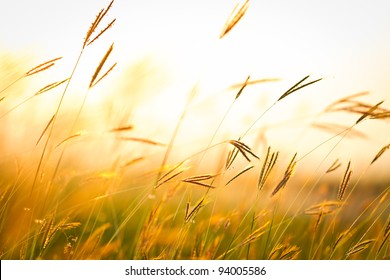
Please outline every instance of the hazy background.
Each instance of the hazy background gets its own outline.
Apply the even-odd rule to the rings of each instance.
[[[255,152],[261,153],[269,144],[283,152],[287,160],[296,151],[303,155],[333,134],[309,128],[309,124],[315,120],[351,126],[359,116],[336,113],[316,119],[316,115],[332,102],[344,96],[368,90],[371,94],[360,99],[375,104],[384,99],[384,106],[389,108],[390,84],[390,17],[390,3],[384,0],[364,1],[251,1],[247,13],[232,31],[220,41],[219,34],[237,1],[116,1],[109,15],[118,18],[113,28],[87,51],[69,91],[76,96],[84,92],[93,72],[109,45],[114,42],[114,51],[110,61],[118,61],[118,66],[112,74],[93,91],[89,98],[84,118],[90,122],[88,128],[93,138],[106,128],[130,123],[136,126],[135,135],[168,143],[191,90],[196,84],[197,93],[189,108],[175,145],[179,159],[205,147],[234,98],[237,89],[229,89],[232,85],[243,82],[249,74],[253,79],[280,78],[280,81],[248,87],[235,105],[220,129],[216,139],[235,139],[287,89],[309,73],[312,79],[324,77],[322,81],[284,100],[265,115],[248,135],[248,144],[253,145],[259,137],[263,137]],[[59,56],[63,56],[55,70],[20,84],[2,95],[11,96],[1,103],[2,113],[48,83],[66,77],[74,65],[87,29],[98,11],[110,1],[24,1],[1,1],[0,20],[0,49],[1,89],[23,72],[44,61]],[[25,104],[2,119],[3,159],[34,150],[35,142],[50,117],[59,93],[53,97],[44,97],[31,104]],[[365,168],[381,147],[389,143],[388,121],[368,121],[358,126],[358,130],[366,133],[366,138],[344,139],[328,159],[331,164],[338,157],[344,162],[350,159],[357,164],[354,168]],[[319,149],[308,158],[318,163],[332,148],[338,139]],[[163,150],[157,148],[147,152],[161,158]],[[65,108],[75,108],[71,96]],[[386,167],[378,164],[375,169],[382,174]],[[112,146],[104,145],[108,154],[112,152]],[[144,154],[146,148],[137,148],[138,154]],[[104,139],[94,148],[100,150]],[[390,159],[385,154],[382,163]],[[119,154],[124,152],[119,149],[115,152]]]

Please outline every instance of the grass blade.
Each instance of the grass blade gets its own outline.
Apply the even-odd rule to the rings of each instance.
[[[345,172],[342,180],[339,186],[338,191],[337,198],[338,200],[342,200],[346,189],[349,184],[352,173],[351,169],[350,171],[351,161],[349,161],[347,168]]]
[[[236,5],[228,19],[221,33],[219,38],[221,39],[232,30],[241,19],[244,15],[249,7],[249,0],[246,0],[239,8],[239,4]]]
[[[104,64],[108,58],[113,49],[114,44],[112,43],[111,45],[104,56],[100,62],[93,75],[89,85],[89,88],[93,87],[95,81],[102,68]]]
[[[281,189],[286,186],[287,183],[293,174],[295,170],[296,164],[297,163],[295,159],[296,159],[297,153],[295,153],[286,170],[283,178],[279,183],[272,193],[271,196],[273,196]]]
[[[390,148],[390,144],[389,144],[385,146],[376,154],[376,155],[372,161],[370,165],[371,165],[381,157],[385,151],[386,151]]]

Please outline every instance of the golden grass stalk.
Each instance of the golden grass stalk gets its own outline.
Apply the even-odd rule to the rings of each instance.
[[[245,84],[245,86],[259,84],[259,83],[274,82],[280,81],[280,78],[263,78],[265,79],[248,80],[248,79],[243,83],[234,84],[230,86],[231,89],[240,88],[242,88]]]
[[[291,245],[287,243],[285,244],[279,244],[274,247],[270,253],[268,257],[268,259],[273,260],[289,260],[297,258],[299,254],[301,251],[299,247],[295,245]]]
[[[235,248],[244,246],[248,244],[252,243],[258,240],[266,231],[266,229],[270,223],[270,221],[268,221],[262,225],[252,232],[237,246]]]
[[[295,159],[296,159],[297,153],[295,153],[295,154],[291,160],[286,170],[282,180],[281,180],[277,186],[273,191],[271,194],[271,196],[273,196],[281,189],[286,186],[287,183],[293,174],[297,163]]]
[[[215,178],[218,175],[206,174],[204,175],[198,175],[189,177],[185,179],[184,180],[184,181],[189,182],[199,181],[203,181]]]
[[[29,101],[36,96],[40,95],[55,88],[68,81],[69,79],[69,78],[64,80],[52,83],[42,88],[37,92],[33,95],[27,98],[21,102],[14,106],[6,112],[0,116],[0,119],[7,115],[16,109],[24,104]],[[5,97],[1,98],[4,99]]]
[[[231,14],[226,22],[224,27],[221,33],[219,38],[221,39],[232,30],[241,19],[244,15],[249,7],[249,0],[246,0],[240,7],[239,4],[236,5]]]
[[[92,36],[95,32],[99,25],[102,20],[106,15],[111,8],[113,4],[114,0],[110,2],[110,3],[107,7],[107,8],[101,10],[95,18],[87,32],[84,40],[83,47],[84,48],[88,45],[92,43],[91,41],[93,40],[94,41],[99,37],[108,29],[107,27],[100,32],[95,38],[91,40]]]
[[[55,231],[54,222],[54,218],[51,214],[50,218],[46,219],[43,220],[43,223],[40,230],[40,233],[42,233],[42,239],[41,246],[41,250],[45,249],[54,235],[56,230]]]
[[[202,181],[204,181],[215,178],[218,175],[205,174],[207,175],[200,175],[189,177],[185,179],[182,180],[182,182],[187,183],[193,184],[209,188],[216,188],[210,184],[205,183]]]
[[[359,118],[356,122],[356,124],[357,124],[364,120],[366,117],[371,115],[375,116],[374,111],[378,109],[378,107],[385,101],[382,101],[373,106]]]
[[[179,175],[185,171],[188,168],[183,166],[185,162],[186,161],[183,161],[176,165],[167,172],[164,175],[160,176],[155,185],[155,189],[169,181]],[[162,169],[164,168],[160,168],[159,173],[160,174],[162,174]],[[178,172],[175,172],[176,171]],[[172,174],[174,175],[171,175]]]
[[[119,137],[116,139],[128,141],[140,142],[146,144],[158,146],[167,146],[163,143],[162,143],[148,139],[143,138],[131,137]]]
[[[91,45],[94,41],[95,41],[104,33],[109,29],[112,27],[116,20],[117,19],[114,19],[103,29],[92,39],[87,43],[87,46]]]
[[[344,203],[339,201],[327,201],[311,206],[304,210],[304,214],[309,215],[317,215],[321,213],[324,214],[330,214],[343,205],[344,205]]]
[[[75,256],[75,258],[80,259],[90,259],[93,253],[94,253],[98,246],[105,231],[111,227],[110,223],[105,223],[94,230],[83,243],[80,243],[81,248],[77,250],[77,252]]]
[[[55,62],[61,59],[62,59],[62,57],[58,57],[56,58],[55,58],[40,64],[31,69],[24,74],[24,77],[31,76],[43,71],[47,70],[48,69],[55,65]]]
[[[160,179],[155,187],[156,188],[157,188],[171,180],[179,175],[185,171],[183,170],[181,170],[168,177],[164,180],[163,179],[162,181],[163,177],[161,179],[160,177]],[[164,175],[164,179],[165,177]]]
[[[316,83],[321,80],[322,80],[322,78],[309,82],[305,84],[301,84],[311,76],[309,75],[308,75],[295,84],[284,93],[270,106],[249,126],[243,134],[241,134],[240,139],[244,137],[255,125],[264,115],[280,101],[295,92],[312,84]]]
[[[261,190],[265,184],[270,174],[276,163],[279,153],[280,152],[273,152],[270,159],[269,158],[271,147],[268,147],[267,154],[265,159],[259,176],[258,183],[258,189]]]
[[[186,223],[193,221],[200,210],[202,208],[208,203],[205,201],[206,197],[204,195],[195,205],[190,212],[190,202],[187,202],[185,215],[184,220],[185,224]]]
[[[5,91],[20,80],[26,77],[31,76],[46,70],[54,66],[56,61],[62,59],[62,57],[58,57],[51,60],[45,62],[38,65],[26,72],[21,76],[12,82],[4,88],[0,90],[0,94],[1,93]],[[4,96],[0,98],[0,102],[4,100],[7,97],[5,96]]]
[[[349,161],[348,165],[338,189],[337,198],[338,200],[342,200],[346,189],[349,184],[351,178],[352,172],[352,170],[350,170],[351,162]]]
[[[118,63],[114,63],[99,79],[95,82],[93,84],[91,87],[94,87],[96,85],[102,80],[114,69],[117,64]]]
[[[111,45],[104,56],[100,62],[93,75],[90,82],[89,87],[90,88],[94,86],[95,85],[95,81],[101,70],[104,64],[108,58],[113,49],[113,44],[114,46],[113,42]]]
[[[237,149],[239,153],[241,153],[248,162],[252,162],[247,154],[249,154],[257,159],[259,159],[259,157],[251,151],[251,148],[242,142],[241,141],[233,140],[229,140],[228,143],[232,145]]]
[[[69,136],[56,145],[55,148],[56,148],[72,139],[79,137],[82,135],[79,131],[78,133],[76,133],[72,135]]]
[[[333,172],[334,171],[338,169],[338,168],[343,164],[339,162],[339,159],[336,159],[333,163],[328,169],[326,172],[327,173]]]
[[[37,146],[44,135],[50,126],[54,119],[55,115],[55,113],[50,120],[42,132],[36,143],[36,147]]]
[[[337,105],[352,102],[357,102],[353,100],[355,98],[367,95],[370,93],[368,92],[358,92],[360,93],[353,94],[342,98],[338,100],[337,100],[326,107],[325,111],[331,111],[336,110],[333,108]]]
[[[387,112],[377,113],[373,116],[369,117],[372,119],[386,119],[390,118],[390,111],[385,111]]]
[[[359,242],[356,244],[346,252],[346,256],[347,258],[351,256],[352,255],[356,254],[368,248],[372,242],[377,241],[374,239],[370,239],[366,240]]]
[[[66,86],[62,94],[55,113],[54,116],[51,127],[49,131],[47,139],[44,146],[37,166],[32,185],[31,190],[31,194],[33,193],[41,167],[43,163],[45,154],[55,126],[56,120],[60,110],[67,91],[69,85],[79,64],[80,61],[86,46],[89,42],[92,35],[98,26],[101,21],[110,9],[114,1],[111,1],[107,8],[101,10],[88,30],[80,52],[73,68],[69,79],[66,84]],[[64,151],[63,151],[58,161],[57,166],[54,172],[53,177],[54,178],[61,161]],[[92,77],[90,85],[91,86],[95,80],[97,75],[100,70],[96,69],[99,71],[95,71],[96,76]],[[29,74],[37,73],[38,69],[32,69]],[[83,107],[82,105],[76,119],[77,120]],[[42,69],[48,69],[44,65]],[[83,103],[84,104],[86,98],[85,96]]]
[[[351,95],[336,101],[329,105],[325,110],[325,112],[339,111],[343,111],[351,113],[361,114],[360,118],[356,121],[355,125],[368,117],[372,119],[386,119],[390,117],[390,111],[379,106],[384,102],[382,101],[375,105],[373,105],[352,99],[368,94],[367,92],[363,92],[357,94]]]
[[[365,134],[357,130],[347,126],[337,124],[323,123],[312,123],[311,126],[315,128],[330,132],[330,133],[334,133],[338,134],[348,130],[348,134],[346,136],[356,137],[365,138],[366,136]]]
[[[208,188],[213,189],[216,187],[209,184],[195,181],[188,181],[182,180],[182,182],[196,185],[201,186]]]
[[[277,102],[285,98],[291,94],[307,86],[315,83],[322,80],[322,78],[309,82],[305,84],[302,84],[304,81],[310,77],[310,75],[309,75],[305,77],[290,88],[283,94],[280,97],[277,101]]]
[[[246,80],[242,85],[240,89],[236,95],[235,100],[237,100],[240,96],[245,88],[248,84],[250,77],[250,75],[249,75]]]
[[[155,244],[158,239],[160,233],[162,229],[163,224],[159,221],[159,217],[161,210],[161,203],[160,203],[151,210],[148,218],[144,224],[137,243],[137,255],[140,255],[144,259],[149,259],[148,255],[151,249]]]
[[[254,167],[252,164],[251,166],[249,166],[244,169],[230,179],[225,185],[226,186],[228,185],[240,176],[248,171]]]
[[[377,255],[379,253],[385,244],[388,239],[390,235],[390,215],[388,221],[388,222],[384,231],[383,238],[383,240],[380,245],[377,251]]]
[[[390,217],[389,215],[389,220],[386,227],[384,231],[384,236],[388,236],[390,232]]]
[[[42,88],[33,95],[36,96],[37,96],[41,94],[51,90],[55,88],[68,81],[70,79],[68,78],[66,79],[65,79],[61,81],[54,82]]]
[[[229,151],[226,162],[225,167],[226,170],[229,169],[235,160],[239,152],[238,149],[234,148],[233,149]]]
[[[113,133],[119,132],[128,131],[133,129],[135,127],[132,125],[125,125],[127,126],[122,126],[114,128],[109,130],[109,132],[115,132]]]
[[[322,219],[325,215],[333,214],[336,209],[340,207],[344,203],[337,201],[325,201],[325,202],[312,206],[304,210],[304,214],[308,215],[317,216],[313,229],[314,232],[317,231],[319,225]]]
[[[342,240],[346,241],[347,239],[344,238],[352,236],[351,231],[350,233],[350,229],[348,229],[344,231],[339,234],[338,235],[332,247],[332,252],[336,249],[338,245],[340,245]]]
[[[381,149],[376,155],[372,161],[371,164],[372,164],[376,161],[382,156],[384,152],[388,150],[390,148],[390,144],[389,144],[385,146],[381,148]]]

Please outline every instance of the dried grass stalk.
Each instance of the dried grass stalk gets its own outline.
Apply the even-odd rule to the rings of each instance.
[[[368,248],[371,243],[377,240],[373,239],[369,239],[367,240],[366,240],[359,242],[356,244],[351,248],[347,251],[346,256],[347,258],[354,254],[356,254]]]
[[[249,7],[249,0],[246,0],[240,7],[239,4],[236,5],[228,19],[221,33],[219,38],[221,39],[234,28],[235,25],[239,22],[246,12]]]
[[[240,96],[247,85],[249,81],[250,77],[249,75],[246,80],[243,85],[242,85],[240,89],[236,95],[235,100],[237,100]]]
[[[230,86],[231,89],[240,88],[244,86],[244,85],[248,86],[249,85],[254,85],[259,83],[274,82],[280,81],[280,79],[278,78],[263,78],[265,79],[248,80],[243,83],[241,83],[235,84]]]
[[[389,215],[389,219],[386,227],[384,231],[383,240],[380,245],[377,251],[377,255],[379,253],[385,244],[388,239],[389,239],[390,233],[390,217]]]
[[[54,119],[55,115],[55,113],[50,120],[42,132],[36,143],[36,147],[37,146],[44,135],[50,126]]]
[[[241,171],[232,178],[225,184],[226,186],[229,185],[229,184],[240,176],[248,171],[254,167],[253,165],[251,166],[249,166],[245,168],[245,169]]]
[[[99,79],[95,82],[93,84],[91,87],[94,87],[96,85],[102,80],[114,69],[117,64],[118,63],[114,63]]]
[[[187,183],[193,184],[209,188],[216,188],[210,184],[209,184],[203,182],[214,178],[218,175],[205,174],[207,175],[200,175],[189,177],[185,179],[182,180],[182,182]]]
[[[281,189],[286,186],[287,183],[293,174],[297,163],[295,159],[296,159],[297,153],[295,153],[286,170],[283,178],[279,183],[272,193],[271,196],[273,196]]]
[[[148,144],[158,146],[166,146],[165,144],[155,141],[148,139],[133,137],[118,137],[119,140],[131,141],[145,143],[143,144]]]
[[[112,27],[116,20],[117,19],[114,19],[103,29],[92,39],[88,42],[87,46],[91,45],[94,41],[95,41],[103,34],[109,29]]]
[[[352,235],[352,234],[349,229],[347,230],[346,230],[340,233],[337,237],[333,245],[332,250],[333,252],[337,247],[337,246],[341,244],[343,242],[341,242],[342,240],[345,241],[349,239],[345,237],[351,237]]]
[[[226,162],[225,167],[226,170],[229,169],[235,160],[239,152],[238,149],[234,148],[233,149],[229,151]]]
[[[184,222],[187,223],[194,220],[194,219],[200,210],[202,208],[207,204],[205,200],[206,198],[205,196],[201,198],[192,209],[193,210],[189,211],[190,206],[190,202],[187,202],[186,209],[185,217],[184,218]]]
[[[125,125],[127,126],[123,126],[115,128],[109,130],[109,132],[120,132],[132,130],[135,127],[132,125]]]
[[[248,155],[246,154],[249,154],[257,159],[259,159],[259,157],[251,151],[251,148],[242,142],[241,141],[233,140],[229,140],[228,143],[234,146],[238,151],[239,152],[243,155],[248,162],[250,162],[251,161]]]
[[[348,165],[338,189],[338,193],[337,196],[338,200],[342,200],[346,189],[349,184],[351,178],[352,172],[352,170],[350,170],[351,162],[349,161]]]
[[[66,138],[56,145],[55,148],[56,148],[65,143],[66,142],[68,142],[70,140],[78,137],[82,135],[81,134],[80,131],[79,133],[76,133]]]
[[[102,9],[97,15],[91,25],[86,34],[86,36],[83,43],[83,48],[92,43],[92,40],[94,41],[104,33],[104,31],[108,29],[108,28],[102,29],[104,30],[97,35],[94,39],[91,40],[92,36],[98,27],[103,18],[105,17],[108,12],[111,8],[113,4],[114,0],[110,2],[106,9]]]
[[[258,240],[266,231],[266,229],[270,223],[270,221],[267,221],[267,222],[249,234],[238,246],[239,247],[241,247],[254,242]]]
[[[90,88],[93,87],[94,84],[96,79],[100,72],[104,64],[108,58],[113,49],[114,44],[111,44],[111,45],[104,56],[100,62],[93,75],[89,86]]]
[[[321,80],[322,80],[322,78],[309,82],[305,84],[302,84],[304,81],[310,77],[310,75],[309,75],[305,77],[290,88],[281,96],[280,97],[277,101],[277,102],[285,98],[291,94],[305,87],[315,83]]]
[[[364,96],[369,94],[369,92],[362,92],[354,94],[342,98],[338,100],[337,100],[326,107],[325,112],[332,111],[336,110],[333,108],[338,105],[351,102],[356,102],[352,99],[359,97]]]
[[[304,214],[309,215],[319,215],[320,213],[325,214],[330,214],[334,213],[335,210],[341,207],[345,203],[338,201],[326,201],[319,204],[314,205],[304,210]]]
[[[182,166],[183,162],[179,164],[165,174],[159,178],[155,187],[156,188],[157,188],[169,181],[176,177],[185,171],[184,167],[183,169]],[[177,170],[179,171],[175,172],[173,172]]]
[[[374,111],[378,109],[378,107],[385,101],[382,101],[373,106],[359,118],[356,122],[356,124],[357,124],[362,121],[368,116],[373,115]]]
[[[338,169],[338,168],[343,164],[339,162],[339,159],[336,159],[333,163],[328,169],[326,172],[327,173],[333,172],[334,171]]]
[[[270,174],[276,163],[279,153],[280,152],[273,152],[270,159],[269,158],[271,147],[268,147],[267,154],[262,167],[258,181],[258,189],[261,190],[265,184]]]
[[[185,162],[186,161],[183,161],[178,164],[174,166],[175,167],[169,169],[169,171],[168,171],[157,180],[155,188],[159,187],[161,185],[170,180],[172,177],[168,177],[172,174],[177,170],[179,170],[175,176],[175,173],[173,177],[175,177],[185,171],[186,168],[183,166]],[[162,172],[161,168],[159,172],[162,173]],[[164,178],[169,178],[167,179]]]
[[[55,61],[62,59],[62,57],[58,57],[51,60],[45,62],[36,66],[25,73],[24,76],[25,77],[33,75],[46,70],[50,68],[55,65]]]
[[[390,148],[390,144],[387,145],[382,148],[381,149],[376,155],[372,161],[371,164],[372,164],[382,156],[382,154]]]
[[[192,181],[188,182],[188,181],[183,180],[183,182],[196,185],[212,189],[213,189],[215,188],[216,187],[209,184],[200,182]]]
[[[37,96],[41,94],[51,90],[55,88],[68,81],[70,79],[68,78],[61,81],[58,81],[50,84],[42,88],[37,92],[33,95],[36,96]]]
[[[41,248],[42,250],[46,248],[54,234],[55,233],[54,228],[54,218],[52,215],[48,218],[43,220],[42,226],[41,226],[40,230],[40,234],[42,234]]]
[[[347,126],[337,124],[325,123],[312,123],[311,126],[315,128],[319,129],[332,133],[338,134],[348,131],[348,135],[347,133],[346,136],[354,137],[365,138],[366,136],[365,134],[357,130]]]

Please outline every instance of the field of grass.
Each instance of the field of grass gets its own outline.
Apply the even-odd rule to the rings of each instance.
[[[314,259],[390,259],[390,181],[387,174],[382,178],[370,175],[370,170],[388,163],[387,151],[390,145],[380,138],[382,145],[369,161],[356,164],[354,156],[346,161],[337,149],[342,143],[345,150],[352,137],[361,137],[359,127],[379,123],[386,140],[390,114],[381,100],[373,104],[363,101],[365,93],[342,97],[329,104],[307,126],[307,130],[325,131],[328,139],[311,144],[304,155],[290,148],[290,138],[283,139],[284,149],[268,141],[260,128],[269,111],[277,111],[280,115],[294,96],[321,86],[322,79],[306,76],[292,83],[284,92],[274,93],[274,101],[268,108],[252,113],[257,117],[248,125],[239,127],[236,137],[224,138],[225,123],[236,114],[234,110],[252,85],[275,80],[256,80],[251,77],[229,88],[234,94],[216,126],[204,127],[209,135],[200,149],[177,144],[184,131],[189,140],[192,127],[187,127],[186,119],[191,117],[191,107],[197,93],[197,86],[188,92],[188,98],[176,120],[168,127],[160,128],[170,135],[167,141],[147,130],[140,135],[131,119],[114,108],[103,112],[87,101],[117,68],[112,61],[115,45],[105,42],[105,37],[115,26],[110,14],[112,2],[99,12],[82,40],[80,53],[71,71],[56,81],[50,81],[34,92],[28,86],[28,82],[55,69],[65,58],[50,59],[0,84],[0,124],[1,138],[8,139],[7,134],[22,135],[15,143],[0,139],[0,259]],[[92,75],[79,95],[73,95],[68,91],[78,74],[84,71],[83,57],[98,43],[108,46],[97,61]],[[246,1],[232,13],[221,33],[221,39],[231,31],[245,14],[250,1]],[[349,125],[321,122],[321,117],[329,114],[346,114],[351,121]],[[41,108],[36,100],[46,99],[50,105]],[[20,123],[10,123],[9,117],[18,120],[21,115]],[[208,115],[210,122],[214,124],[216,116]],[[33,112],[30,120],[22,112]],[[253,138],[253,131],[261,131]],[[306,142],[304,134],[299,141]]]

